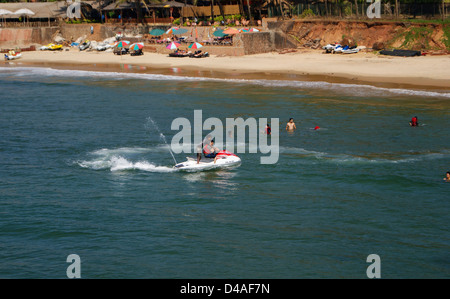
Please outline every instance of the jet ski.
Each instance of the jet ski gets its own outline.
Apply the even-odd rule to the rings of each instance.
[[[212,169],[219,168],[223,168],[240,165],[241,159],[236,155],[228,151],[222,150],[217,154],[216,158],[216,162],[214,164],[214,159],[210,158],[205,158],[203,157],[197,165],[197,159],[193,158],[187,157],[187,161],[176,164],[174,168],[181,170],[192,171],[199,171]]]
[[[326,50],[326,53],[332,53],[337,49],[341,48],[342,46],[340,44],[336,43],[332,44],[329,44],[323,47],[324,50]]]
[[[357,53],[361,50],[357,48],[350,48],[348,49],[340,51],[343,53],[341,54],[350,54]]]
[[[97,51],[104,51],[108,49],[113,48],[113,46],[109,44],[103,43],[99,44],[98,44],[96,48]]]
[[[80,51],[86,50],[86,49],[90,47],[91,43],[89,40],[86,40],[86,41],[80,44],[79,43],[79,47],[78,45]]]

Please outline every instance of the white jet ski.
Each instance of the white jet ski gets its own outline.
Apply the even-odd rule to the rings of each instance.
[[[203,157],[197,165],[197,159],[193,158],[187,157],[187,161],[181,163],[175,164],[174,168],[182,170],[195,171],[199,171],[212,169],[217,168],[224,168],[238,165],[241,163],[241,159],[233,153],[223,150],[218,153],[216,157],[216,161],[214,164],[214,159]]]

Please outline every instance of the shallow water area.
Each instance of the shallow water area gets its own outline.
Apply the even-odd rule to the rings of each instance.
[[[321,80],[289,80],[282,76],[275,80],[257,75],[233,78],[180,73],[135,72],[103,69],[99,71],[41,67],[0,67],[1,133],[0,210],[0,278],[65,278],[68,254],[80,255],[83,278],[366,278],[367,255],[377,253],[382,259],[382,278],[450,278],[450,250],[448,193],[450,184],[442,181],[450,161],[449,132],[450,93],[446,90],[412,89],[402,86],[378,86]],[[180,172],[173,168],[174,162],[162,133],[168,144],[177,131],[171,129],[171,123],[177,116],[193,120],[194,110],[200,110],[205,118],[279,118],[279,160],[275,165],[260,164],[262,154],[242,153],[240,166],[227,169],[198,172]],[[288,134],[284,128],[289,117],[294,117],[298,130]],[[422,126],[413,129],[408,123],[415,114]],[[183,162],[188,154],[175,154],[176,161]]]

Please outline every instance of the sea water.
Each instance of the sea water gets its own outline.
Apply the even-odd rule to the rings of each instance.
[[[314,81],[255,79],[226,79],[141,73],[95,72],[33,67],[0,67],[0,278],[65,278],[68,265],[66,257],[75,253],[80,257],[82,278],[366,278],[367,255],[380,255],[382,278],[450,278],[449,183],[442,182],[445,172],[450,170],[450,92],[443,90],[424,90]],[[229,169],[190,173],[173,170],[174,161],[162,134],[168,143],[177,132],[169,128],[176,117],[193,118],[194,110],[202,110],[204,118],[280,118],[279,161],[272,165],[259,164],[261,154],[241,153],[242,165]],[[290,116],[294,118],[297,128],[293,134],[284,130]],[[421,127],[410,127],[408,121],[416,114]],[[178,154],[174,156],[178,162],[186,160],[187,154]]]

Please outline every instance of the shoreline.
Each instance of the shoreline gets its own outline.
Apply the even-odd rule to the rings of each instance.
[[[371,53],[361,53],[345,55],[341,54],[324,54],[317,50],[302,50],[297,52],[284,54],[270,53],[241,56],[227,56],[223,57],[211,55],[210,57],[197,59],[191,58],[178,58],[170,57],[166,54],[147,52],[142,56],[135,56],[125,55],[121,57],[109,52],[81,52],[74,50],[57,52],[45,51],[25,52],[21,59],[3,63],[10,66],[29,66],[98,71],[112,71],[163,74],[168,75],[221,78],[284,80],[307,81],[323,81],[331,83],[343,83],[376,86],[380,87],[433,90],[437,89],[446,91],[450,90],[450,55],[439,56],[403,57],[385,57]]]

